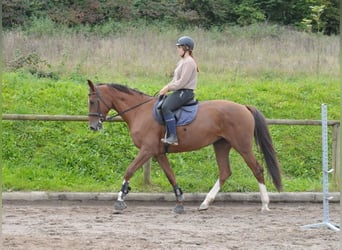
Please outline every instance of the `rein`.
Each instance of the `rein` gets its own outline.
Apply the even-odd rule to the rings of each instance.
[[[111,116],[105,120],[109,121],[113,120],[115,117],[120,116],[125,113],[130,111],[148,102],[152,101],[152,99],[148,99],[150,100],[147,100],[143,102],[133,106],[121,112],[119,112],[116,114],[112,116]]]
[[[152,101],[152,99],[147,100],[143,102],[133,106],[125,110],[107,118],[104,117],[101,111],[100,106],[100,101],[102,101],[106,107],[110,110],[111,108],[101,97],[98,91],[96,87],[96,89],[97,103],[98,110],[97,113],[92,112],[88,113],[88,116],[93,116],[100,117],[98,118],[102,121],[110,121],[114,119],[116,117],[120,116],[125,113],[130,111],[148,102]]]

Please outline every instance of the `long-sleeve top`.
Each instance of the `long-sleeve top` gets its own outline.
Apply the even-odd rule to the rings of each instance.
[[[177,66],[174,72],[173,80],[169,83],[168,82],[168,86],[169,90],[190,89],[195,90],[197,86],[197,65],[194,59],[190,56],[186,58],[182,58],[177,64]]]

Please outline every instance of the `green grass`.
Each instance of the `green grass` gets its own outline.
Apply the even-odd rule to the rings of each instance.
[[[170,82],[170,75],[178,59],[174,47],[176,38],[187,33],[196,40],[195,56],[200,68],[198,88],[196,95],[199,100],[224,99],[255,106],[269,119],[321,119],[321,103],[328,104],[328,120],[339,120],[339,107],[338,60],[339,38],[335,36],[319,36],[278,26],[265,25],[246,27],[227,27],[221,31],[196,29],[180,31],[171,27],[162,29],[151,26],[137,27],[122,27],[121,31],[112,35],[55,27],[37,20],[30,28],[31,32],[25,33],[19,30],[4,32],[3,65],[6,71],[3,75],[2,96],[3,113],[64,115],[86,115],[88,111],[88,88],[85,80],[122,83],[154,96],[165,83]],[[96,191],[116,191],[120,189],[125,170],[138,152],[131,141],[125,123],[107,123],[102,133],[92,133],[85,122],[2,121],[2,190]],[[282,169],[284,186],[284,191],[321,191],[321,131],[319,126],[297,126],[271,125],[270,130]],[[185,192],[207,192],[216,181],[218,173],[212,146],[198,151],[168,155],[180,185]],[[224,186],[222,191],[258,191],[257,183],[251,172],[238,154],[232,151],[231,162],[233,174]],[[138,170],[131,180],[132,191],[173,192],[163,172],[156,163],[152,162],[151,186],[143,185],[142,169]],[[268,190],[275,191],[271,181],[267,178]],[[331,177],[331,190],[338,190]],[[331,145],[331,128],[329,128],[329,145]],[[331,163],[331,146],[328,157]]]
[[[125,123],[106,123],[104,132],[96,133],[89,131],[87,122],[3,121],[2,150],[3,163],[2,174],[3,191],[14,190],[83,191],[119,191],[126,168],[138,152],[131,141]],[[328,104],[328,120],[335,120],[339,118],[339,87],[337,79],[326,76],[321,77],[300,75],[289,78],[278,75],[266,74],[255,77],[237,77],[231,74],[221,75],[201,74],[197,94],[198,100],[225,99],[256,106],[269,119],[320,119],[321,102]],[[3,113],[34,114],[54,114],[85,115],[88,111],[87,100],[88,88],[85,80],[65,78],[57,80],[36,77],[24,72],[4,72],[2,92],[3,98]],[[271,125],[270,129],[282,169],[284,186],[284,191],[321,191],[321,131],[319,126],[297,126]],[[216,181],[218,172],[212,147],[208,147],[198,151],[178,154],[170,154],[169,158],[175,172],[179,184],[185,192],[207,192]],[[257,182],[251,172],[236,151],[231,153],[231,162],[233,174],[224,186],[223,191],[228,192],[232,191],[245,192],[258,190]],[[169,192],[173,190],[156,162],[152,161],[152,186],[143,185],[142,169],[138,170],[130,181],[133,191]],[[137,77],[133,83],[129,79],[121,78],[123,83],[152,95],[157,92],[168,79],[167,77],[143,77]],[[269,190],[276,191],[268,176],[267,185]],[[331,146],[331,127],[328,134]],[[336,191],[336,187],[332,182],[331,189]],[[331,149],[329,158],[331,161]]]

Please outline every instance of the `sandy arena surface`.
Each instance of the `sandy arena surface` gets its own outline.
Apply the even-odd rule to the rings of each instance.
[[[5,202],[3,206],[2,221],[2,231],[3,249],[23,249],[27,250],[52,249],[165,249],[263,249],[317,249],[321,250],[332,249],[340,249],[340,233],[329,229],[325,226],[316,228],[304,229],[304,225],[323,222],[323,211],[321,203],[270,203],[271,212],[261,213],[259,203],[249,203],[227,202],[215,203],[206,211],[197,211],[199,204],[186,203],[186,213],[179,215],[172,213],[173,203],[165,202],[157,203],[127,202],[128,208],[121,214],[113,213],[112,202],[83,203],[79,202],[28,203]],[[330,223],[338,225],[340,210],[339,203],[332,203],[330,207]]]

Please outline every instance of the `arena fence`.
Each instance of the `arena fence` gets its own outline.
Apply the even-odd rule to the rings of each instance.
[[[78,115],[45,115],[23,114],[2,114],[2,120],[14,120],[49,121],[64,121],[83,122],[88,121],[88,116]],[[339,186],[340,182],[340,131],[340,122],[337,120],[331,120],[327,122],[328,126],[332,126],[332,144],[331,148],[332,152],[332,161],[331,165],[334,170],[334,179],[335,183]],[[323,121],[319,120],[302,120],[280,119],[267,119],[267,123],[270,125],[290,125],[321,126]],[[150,181],[151,163],[150,160],[143,166],[144,172],[144,182],[148,185]],[[108,122],[123,122],[122,118],[119,116],[107,121]]]

